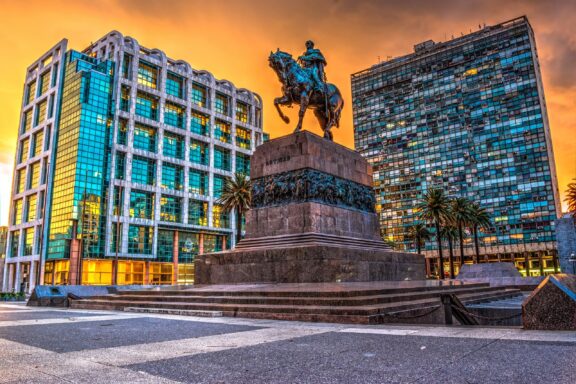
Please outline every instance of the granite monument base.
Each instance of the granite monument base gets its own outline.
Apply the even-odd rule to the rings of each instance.
[[[195,284],[232,284],[255,283],[311,283],[344,282],[395,281],[402,280],[422,280],[426,272],[421,256],[409,253],[396,252],[384,249],[368,249],[357,247],[320,244],[307,244],[298,246],[241,250],[201,255],[195,263]],[[301,239],[299,244],[305,244],[307,240]]]
[[[522,303],[522,313],[523,325],[525,329],[540,330],[567,330],[576,331],[576,275],[560,274],[548,276],[528,298]]]

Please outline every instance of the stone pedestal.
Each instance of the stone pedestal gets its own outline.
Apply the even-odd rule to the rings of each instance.
[[[560,274],[549,275],[530,295],[522,304],[522,316],[524,329],[539,330],[565,330],[576,331],[576,275]]]
[[[246,215],[246,238],[239,242],[234,250],[197,256],[195,263],[195,284],[255,283],[356,282],[391,280],[419,280],[425,278],[424,258],[418,255],[393,251],[381,240],[372,187],[372,171],[367,161],[356,152],[306,131],[302,131],[272,140],[258,147],[251,158],[252,208]]]

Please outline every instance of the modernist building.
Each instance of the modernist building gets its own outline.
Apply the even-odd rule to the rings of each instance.
[[[414,244],[407,237],[407,228],[417,220],[415,202],[431,187],[442,187],[452,196],[468,197],[489,210],[493,223],[492,230],[481,233],[481,249],[485,261],[514,261],[521,272],[535,275],[554,271],[556,249],[554,223],[560,213],[560,203],[546,107],[533,31],[526,17],[521,17],[442,43],[427,41],[415,46],[413,53],[377,64],[352,76],[353,111],[356,149],[368,159],[374,168],[374,183],[384,236],[404,249],[414,250]],[[425,252],[428,258],[436,257],[435,242],[429,241]],[[467,261],[471,262],[473,240],[467,239],[466,249]]]
[[[4,289],[32,288],[36,284],[154,284],[187,283],[193,279],[193,257],[199,253],[221,250],[234,245],[235,221],[216,204],[226,179],[236,172],[249,173],[250,154],[262,140],[262,102],[258,95],[248,90],[237,88],[229,81],[216,79],[208,72],[193,69],[187,62],[168,58],[161,50],[144,48],[133,38],[111,32],[81,52],[67,49],[67,41],[63,40],[33,63],[27,70],[15,164]]]
[[[556,221],[556,234],[559,263],[563,272],[568,273],[576,274],[576,220],[573,213],[566,213]]]

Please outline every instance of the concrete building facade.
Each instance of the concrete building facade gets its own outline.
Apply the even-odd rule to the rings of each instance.
[[[542,81],[533,31],[525,16],[496,25],[483,27],[476,32],[442,43],[429,41],[416,45],[413,53],[383,62],[352,75],[353,112],[356,149],[368,159],[374,168],[374,184],[384,237],[402,249],[415,250],[415,244],[407,237],[408,227],[418,221],[416,203],[429,188],[442,188],[452,197],[466,197],[486,208],[492,217],[492,228],[480,234],[482,261],[513,261],[523,274],[536,275],[551,273],[557,269],[556,260],[555,221],[561,212],[554,158]],[[466,262],[471,262],[475,250],[470,234],[465,241]],[[425,254],[430,261],[437,257],[436,244],[432,239],[426,245]],[[429,265],[434,270],[436,260]]]
[[[30,291],[37,284],[163,284],[190,283],[193,278],[193,259],[196,254],[220,250],[234,245],[235,222],[233,215],[223,211],[217,202],[227,179],[237,173],[249,174],[250,154],[265,138],[262,128],[262,101],[258,95],[224,80],[218,80],[209,72],[194,69],[185,61],[169,59],[161,50],[141,47],[136,40],[113,31],[80,52],[68,49],[67,41],[63,40],[33,63],[27,71],[17,149],[9,227],[4,289]]]

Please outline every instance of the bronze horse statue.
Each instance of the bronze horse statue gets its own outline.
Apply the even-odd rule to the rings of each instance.
[[[299,104],[300,106],[298,123],[294,132],[300,131],[302,127],[302,122],[307,108],[312,108],[324,132],[324,137],[333,141],[333,136],[330,130],[334,126],[339,127],[340,115],[344,104],[343,99],[339,90],[334,84],[326,83],[321,87],[315,86],[314,80],[308,70],[300,66],[297,61],[293,59],[291,54],[278,50],[275,52],[271,52],[269,58],[269,65],[276,72],[282,85],[283,96],[274,99],[274,104],[280,116],[285,123],[290,123],[289,119],[280,108],[280,104],[289,107],[293,104]]]

